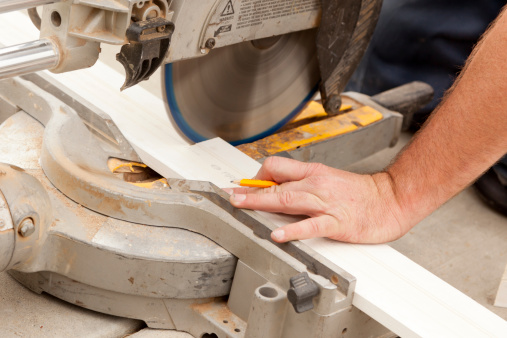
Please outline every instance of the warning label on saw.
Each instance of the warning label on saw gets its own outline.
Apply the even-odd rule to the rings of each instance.
[[[214,48],[222,47],[247,41],[282,35],[318,27],[321,15],[321,0],[220,0],[215,3],[213,13],[206,25],[206,30],[200,41],[200,49],[207,49],[206,43],[210,39],[214,39],[215,43]]]
[[[226,16],[235,14],[232,2],[232,0],[229,0],[227,3],[226,7],[224,9],[221,14],[221,16]]]
[[[263,23],[263,21],[273,19],[319,10],[321,6],[320,4],[320,0],[243,0],[239,9],[239,16],[235,27],[238,29],[259,25]]]

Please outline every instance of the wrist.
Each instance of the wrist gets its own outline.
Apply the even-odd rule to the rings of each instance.
[[[397,223],[400,229],[401,235],[402,235],[409,231],[417,222],[410,217],[414,215],[410,211],[398,190],[398,187],[395,180],[388,171],[373,174],[372,177],[373,181],[374,181],[383,204],[383,208]]]

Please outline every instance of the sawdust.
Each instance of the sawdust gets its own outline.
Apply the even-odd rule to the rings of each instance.
[[[27,172],[38,179],[52,198],[53,209],[57,208],[59,204],[65,207],[68,211],[72,213],[80,220],[85,232],[87,240],[91,240],[100,229],[104,223],[108,221],[108,217],[102,215],[94,212],[73,201],[63,194],[56,188],[52,184],[41,169],[37,170],[28,170]],[[64,221],[57,218],[57,222]],[[55,217],[58,217],[57,213],[55,212]],[[53,223],[53,227],[57,224],[55,223]]]
[[[21,113],[13,116],[5,121],[0,127],[0,161],[3,162],[13,164],[20,167],[33,169],[39,167],[40,152],[42,147],[43,133],[43,126],[25,113]]]

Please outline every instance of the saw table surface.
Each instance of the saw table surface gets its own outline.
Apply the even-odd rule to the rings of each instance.
[[[507,219],[492,211],[481,202],[473,190],[469,188],[460,194],[422,222],[403,238],[391,244],[391,246],[503,318],[507,320],[507,308],[494,307],[493,302],[502,274],[507,263],[507,250],[505,246],[507,239]],[[146,329],[142,322],[100,314],[66,303],[48,295],[39,296],[20,285],[5,273],[0,273],[0,280],[0,337],[59,336],[112,337],[123,337],[130,334],[137,338],[155,338],[159,337],[186,338],[191,337],[181,332],[170,332]],[[356,172],[369,172],[387,165],[396,152],[412,137],[406,132],[396,147],[379,153],[347,168]]]

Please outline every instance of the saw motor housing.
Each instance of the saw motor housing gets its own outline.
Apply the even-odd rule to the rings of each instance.
[[[289,33],[318,27],[320,20],[320,0],[300,0],[294,3],[266,1],[256,2],[249,0],[232,1],[228,0],[148,0],[108,1],[88,0],[86,1],[64,1],[44,6],[40,38],[52,40],[58,50],[59,60],[58,65],[51,70],[55,72],[66,72],[92,66],[96,61],[100,52],[100,43],[123,45],[131,43],[127,33],[130,27],[138,22],[154,20],[158,18],[164,19],[167,24],[174,23],[174,33],[170,48],[165,54],[164,63],[170,63],[187,59],[205,56],[211,49],[223,47],[241,42],[278,36]]]
[[[320,0],[300,0],[295,3],[264,1],[259,5],[259,1],[245,0],[236,1],[226,0],[164,0],[152,1],[136,0],[107,2],[96,0],[86,1],[66,1],[44,6],[42,18],[41,38],[48,38],[57,42],[62,56],[58,65],[53,71],[62,72],[74,70],[90,66],[91,61],[97,58],[100,51],[97,44],[102,43],[121,45],[129,43],[126,33],[132,23],[160,18],[173,22],[175,27],[170,49],[165,58],[165,63],[204,56],[212,49],[226,46],[245,41],[260,39],[318,27],[320,20]],[[80,58],[75,54],[79,50]]]

